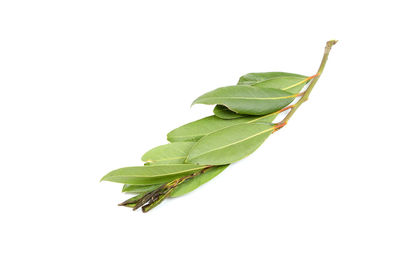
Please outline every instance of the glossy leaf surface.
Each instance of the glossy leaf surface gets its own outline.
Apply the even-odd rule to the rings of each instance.
[[[197,141],[204,136],[214,132],[231,126],[240,124],[245,123],[257,122],[262,123],[267,123],[272,122],[276,115],[277,114],[268,114],[270,115],[258,116],[249,116],[247,117],[229,120],[222,119],[215,116],[210,116],[184,125],[168,133],[167,137],[168,141],[172,142],[185,141]]]
[[[248,123],[246,124],[241,124],[232,126],[215,132],[205,136],[196,143],[191,150],[186,161],[188,163],[207,165],[221,165],[233,163],[247,156],[256,150],[272,132],[274,130],[274,126],[270,124],[254,123]]]
[[[184,163],[188,153],[194,144],[194,142],[176,142],[168,144],[159,146],[152,149],[147,152],[142,156],[142,160],[150,165],[161,164],[171,164]]]
[[[129,184],[138,185],[150,185],[163,183],[171,181],[182,176],[194,173],[204,168],[204,166],[195,165],[191,164],[167,164],[165,165],[152,165],[132,167],[128,167],[119,169],[112,171],[102,178],[102,181],[109,181],[113,182]]]
[[[266,72],[262,73],[249,73],[245,75],[241,76],[238,82],[238,85],[250,85],[273,78],[282,77],[296,77],[305,79],[307,76],[297,74],[282,72]]]
[[[220,118],[225,119],[234,119],[239,118],[247,116],[245,115],[236,113],[230,110],[225,106],[221,105],[216,105],[213,111],[214,115]]]
[[[241,85],[234,86],[222,87],[207,93],[201,96],[194,101],[193,104],[219,104],[224,106],[237,113],[249,115],[265,115],[274,112],[283,108],[293,101],[296,97],[296,95],[281,90],[266,88],[258,88],[253,86]]]

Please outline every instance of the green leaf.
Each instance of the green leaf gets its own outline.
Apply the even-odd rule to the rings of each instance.
[[[273,78],[258,82],[252,85],[259,88],[270,88],[282,90],[290,93],[295,94],[299,93],[301,90],[310,79],[309,78],[297,77],[276,77],[278,78]]]
[[[249,73],[245,75],[241,76],[238,82],[238,85],[251,85],[255,83],[267,80],[272,78],[283,77],[296,77],[305,79],[308,76],[305,76],[297,74],[282,72],[266,72],[264,73]]]
[[[123,187],[122,192],[136,193],[140,193],[147,192],[157,189],[162,184],[148,185],[133,185],[125,184]]]
[[[234,119],[239,118],[247,116],[245,115],[236,113],[230,110],[225,106],[221,105],[216,105],[213,111],[215,115],[216,116],[223,119]]]
[[[102,181],[109,181],[113,182],[129,184],[138,185],[148,185],[159,184],[172,181],[177,178],[194,173],[206,167],[202,166],[190,164],[171,164],[169,165],[151,165],[132,167],[128,167],[119,169],[112,171],[102,178]]]
[[[194,190],[205,183],[209,181],[215,177],[228,167],[230,165],[224,165],[222,166],[216,166],[211,168],[207,170],[203,173],[197,176],[192,178],[177,186],[175,190],[171,193],[170,197],[178,197],[190,192]]]
[[[274,128],[273,124],[255,123],[250,123],[235,125],[212,133],[201,138],[193,147],[190,152],[186,161],[188,163],[207,165],[220,165],[229,164],[237,161],[247,156],[256,150],[272,132]]]
[[[281,72],[271,72],[267,73],[260,73],[256,74],[252,73],[244,76],[242,80],[239,80],[238,85],[252,85],[256,87],[263,88],[267,88],[278,89],[283,90],[295,94],[299,93],[301,90],[309,80],[306,76],[295,74],[285,73]],[[239,118],[245,116],[245,115],[234,112],[230,110],[225,106],[221,105],[217,105],[214,109],[214,114],[218,117],[224,119],[232,119]]]
[[[197,141],[204,136],[214,132],[231,126],[240,124],[245,123],[257,122],[262,123],[269,123],[273,121],[277,114],[268,114],[270,115],[258,116],[247,116],[247,117],[229,120],[222,119],[215,116],[209,116],[193,122],[191,122],[173,130],[174,131],[169,132],[167,136],[168,141],[172,142],[187,141]]]
[[[292,94],[281,90],[266,88],[258,88],[253,86],[243,85],[238,85],[234,86],[222,87],[207,93],[201,96],[194,101],[193,104],[219,104],[224,106],[237,113],[249,115],[265,115],[279,110],[283,108],[293,101],[297,96],[296,94]]]
[[[192,147],[196,143],[192,142],[176,142],[170,144],[162,145],[154,148],[145,153],[142,157],[142,161],[149,163],[145,165],[166,164],[171,164],[184,163],[188,153]]]

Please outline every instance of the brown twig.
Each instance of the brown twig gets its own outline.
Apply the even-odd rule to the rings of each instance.
[[[138,210],[141,206],[143,212],[147,212],[158,205],[172,193],[178,186],[184,182],[197,176],[204,173],[204,172],[213,167],[214,166],[207,166],[198,172],[176,179],[170,182],[164,184],[154,190],[144,194],[143,196],[138,197],[134,197],[123,202],[118,205],[123,206],[132,207],[134,204],[133,210]]]

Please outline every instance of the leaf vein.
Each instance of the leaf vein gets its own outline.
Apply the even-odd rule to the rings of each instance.
[[[275,128],[273,127],[272,127],[268,129],[260,132],[251,136],[245,138],[241,140],[228,144],[224,146],[218,147],[212,150],[210,150],[204,153],[200,154],[193,158],[197,158],[199,157],[210,153],[215,151],[220,150],[227,147],[238,144],[239,143],[243,142],[247,140],[255,137],[264,133],[269,132],[267,131],[271,131]]]
[[[109,177],[141,177],[145,178],[158,177],[162,177],[177,174],[184,173],[197,170],[202,169],[205,167],[203,166],[200,167],[191,169],[189,169],[181,171],[168,173],[160,175],[127,175],[112,175]]]

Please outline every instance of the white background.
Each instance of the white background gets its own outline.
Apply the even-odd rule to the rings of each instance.
[[[396,1],[149,1],[10,1],[0,1],[0,169],[0,266],[15,266],[400,266],[400,197],[398,108],[399,88],[399,20]],[[141,154],[155,146],[166,143],[165,134],[176,127],[211,113],[212,106],[188,107],[196,97],[217,87],[235,84],[240,76],[248,72],[283,71],[312,75],[317,70],[325,43],[328,39],[338,39],[339,43],[333,48],[325,71],[307,103],[301,107],[285,128],[275,134],[253,155],[233,165],[212,181],[184,197],[167,201],[146,215],[115,205],[129,196],[120,193],[121,185],[98,181],[104,174],[116,168],[141,164]]]

